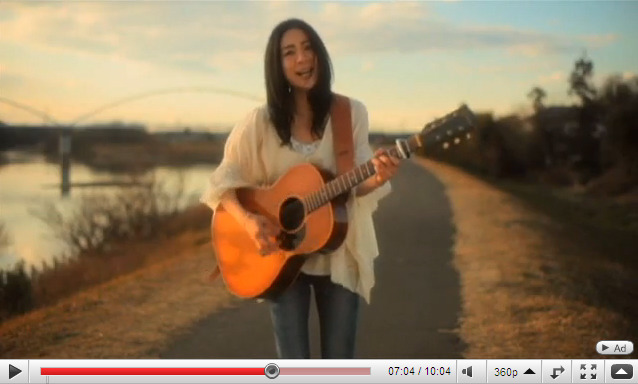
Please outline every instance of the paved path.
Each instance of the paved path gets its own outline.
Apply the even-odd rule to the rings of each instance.
[[[443,185],[421,166],[405,161],[392,183],[394,192],[382,201],[375,215],[380,254],[376,266],[377,283],[372,294],[372,304],[363,306],[357,345],[357,358],[412,358],[423,359],[442,358],[451,359],[460,358],[464,347],[454,332],[460,312],[459,278],[452,266],[452,252],[454,231],[449,203],[444,193]],[[267,304],[237,299],[235,307],[217,312],[195,325],[189,333],[176,340],[160,355],[165,358],[276,358],[276,354]],[[318,336],[312,340],[312,358],[319,358]],[[318,335],[316,313],[311,312],[311,333]]]

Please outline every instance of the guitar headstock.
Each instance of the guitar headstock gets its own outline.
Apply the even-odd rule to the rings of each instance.
[[[476,124],[476,119],[474,115],[467,105],[463,104],[457,109],[441,118],[435,120],[425,125],[421,132],[407,139],[396,139],[396,147],[392,152],[402,158],[406,158],[419,147],[423,147],[428,152],[439,147],[445,149],[452,145],[458,144],[464,140],[469,140],[471,137],[471,132],[474,128]]]
[[[476,122],[476,118],[470,109],[463,103],[459,108],[443,117],[426,124],[421,133],[423,142],[423,146],[427,152],[435,148],[441,148],[446,149],[453,145],[457,145],[462,141],[471,139],[471,131],[475,128]]]

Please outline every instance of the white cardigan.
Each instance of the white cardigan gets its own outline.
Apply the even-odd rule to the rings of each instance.
[[[222,161],[212,174],[206,191],[199,200],[215,210],[225,190],[248,186],[264,186],[271,185],[291,167],[300,163],[309,162],[336,173],[336,164],[333,149],[332,123],[329,119],[322,138],[316,150],[312,153],[305,155],[281,144],[273,124],[269,121],[267,107],[263,105],[254,109],[240,122],[233,128],[226,142]],[[376,210],[378,201],[392,191],[388,182],[364,196],[358,197],[353,195],[347,203],[349,224],[345,241],[337,250],[330,254],[319,254],[311,256],[302,267],[302,272],[314,275],[330,275],[332,281],[360,295],[369,303],[371,290],[375,283],[374,270],[374,260],[378,255],[378,248],[372,214]],[[357,166],[372,158],[373,154],[369,144],[368,134],[369,130],[367,108],[360,102],[350,98],[355,152],[355,162]]]

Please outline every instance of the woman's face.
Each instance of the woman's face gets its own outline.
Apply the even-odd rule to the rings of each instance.
[[[317,81],[318,70],[316,55],[305,32],[299,29],[291,29],[285,32],[281,40],[281,44],[280,49],[282,57],[283,72],[291,87],[303,91],[307,91],[313,88]]]

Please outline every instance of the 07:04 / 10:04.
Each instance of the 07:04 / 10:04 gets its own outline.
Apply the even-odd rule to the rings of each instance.
[[[392,376],[405,375],[403,376],[412,375],[439,375],[439,376],[451,374],[451,367],[409,367],[388,367],[388,374]]]

